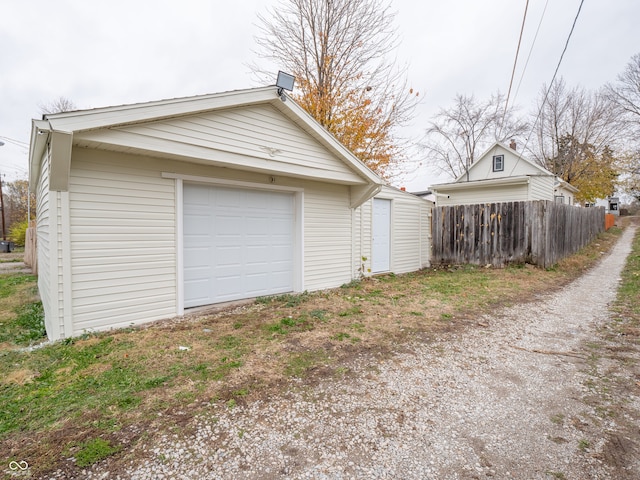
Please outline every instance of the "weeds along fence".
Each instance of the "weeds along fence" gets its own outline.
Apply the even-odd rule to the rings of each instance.
[[[563,258],[576,252],[595,238],[605,227],[605,208],[582,208],[546,201],[532,201],[434,207],[432,219],[432,264],[469,264],[501,266],[511,263],[529,263],[546,268],[551,267]]]

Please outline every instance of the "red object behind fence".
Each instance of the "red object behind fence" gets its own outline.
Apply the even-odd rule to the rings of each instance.
[[[611,228],[611,227],[615,225],[616,217],[615,215],[611,214],[605,214],[605,230],[607,230]]]

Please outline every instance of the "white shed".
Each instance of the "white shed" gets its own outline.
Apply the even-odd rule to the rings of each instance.
[[[508,147],[498,141],[490,148],[461,175],[452,183],[434,185],[430,187],[436,196],[436,206],[524,201],[547,200],[573,205],[577,188],[569,184],[551,172],[529,160],[513,148]]]
[[[30,185],[36,196],[39,284],[48,336],[55,339],[178,316],[193,307],[265,295],[310,291],[338,286],[362,275],[381,272],[405,272],[429,266],[430,202],[392,188],[359,161],[289,97],[279,98],[275,86],[255,89],[48,115],[33,121],[30,154]]]

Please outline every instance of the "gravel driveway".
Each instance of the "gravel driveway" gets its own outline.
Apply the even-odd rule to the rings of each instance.
[[[556,294],[499,311],[492,316],[479,319],[477,325],[403,347],[402,352],[382,362],[361,356],[344,376],[312,384],[295,382],[285,394],[231,409],[220,405],[212,406],[210,415],[197,417],[188,435],[160,437],[140,447],[126,473],[109,472],[108,461],[83,474],[88,478],[175,479],[358,479],[381,478],[406,479],[478,479],[482,478],[553,479],[640,479],[637,420],[640,409],[638,377],[617,367],[616,357],[607,356],[608,304],[615,298],[616,288],[636,228],[629,227],[606,260]],[[625,346],[626,364],[637,368],[638,348]],[[621,394],[615,385],[630,381],[633,386]],[[625,411],[612,412],[621,404]]]

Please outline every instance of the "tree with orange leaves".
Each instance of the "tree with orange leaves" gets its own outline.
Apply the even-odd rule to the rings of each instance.
[[[261,34],[256,40],[261,49],[260,56],[273,62],[296,77],[297,82],[294,99],[322,125],[376,173],[388,177],[396,166],[406,159],[406,144],[398,135],[397,129],[408,122],[418,101],[418,93],[409,87],[405,75],[405,70],[388,61],[389,55],[397,47],[397,36],[393,27],[394,13],[379,0],[283,0],[271,12],[271,20],[259,15]],[[253,71],[262,76],[268,74],[254,64]]]

